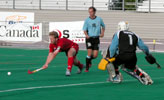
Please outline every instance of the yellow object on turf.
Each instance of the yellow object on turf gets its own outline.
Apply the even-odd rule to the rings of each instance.
[[[102,70],[106,70],[106,68],[110,61],[111,62],[115,61],[115,58],[110,58],[112,59],[107,58],[103,58],[103,60],[102,58],[98,66],[98,69]]]

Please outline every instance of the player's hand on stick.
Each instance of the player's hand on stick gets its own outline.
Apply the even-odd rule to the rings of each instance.
[[[47,69],[48,67],[48,65],[46,64],[45,65],[44,64],[42,68],[44,69]]]

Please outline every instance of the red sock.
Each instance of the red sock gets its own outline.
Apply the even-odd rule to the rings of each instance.
[[[115,69],[115,73],[118,75],[119,74],[119,70],[117,69]]]
[[[68,60],[68,69],[71,71],[73,65],[74,59],[74,57],[69,57]]]
[[[78,67],[81,68],[83,67],[83,64],[80,63],[80,61],[78,61]]]

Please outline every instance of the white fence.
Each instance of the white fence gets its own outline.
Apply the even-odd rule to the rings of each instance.
[[[0,0],[0,8],[15,9],[49,9],[66,10],[87,10],[89,6],[94,6],[99,10],[134,10],[141,12],[164,12],[164,0],[135,0],[135,2],[125,2],[125,0]]]

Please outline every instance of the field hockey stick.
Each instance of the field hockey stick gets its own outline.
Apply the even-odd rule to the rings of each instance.
[[[37,69],[33,71],[28,70],[28,74],[32,74],[37,72],[41,70],[43,70],[43,68],[38,68],[40,69]]]
[[[156,64],[158,69],[161,69],[161,67],[159,63],[157,62],[154,63]]]

